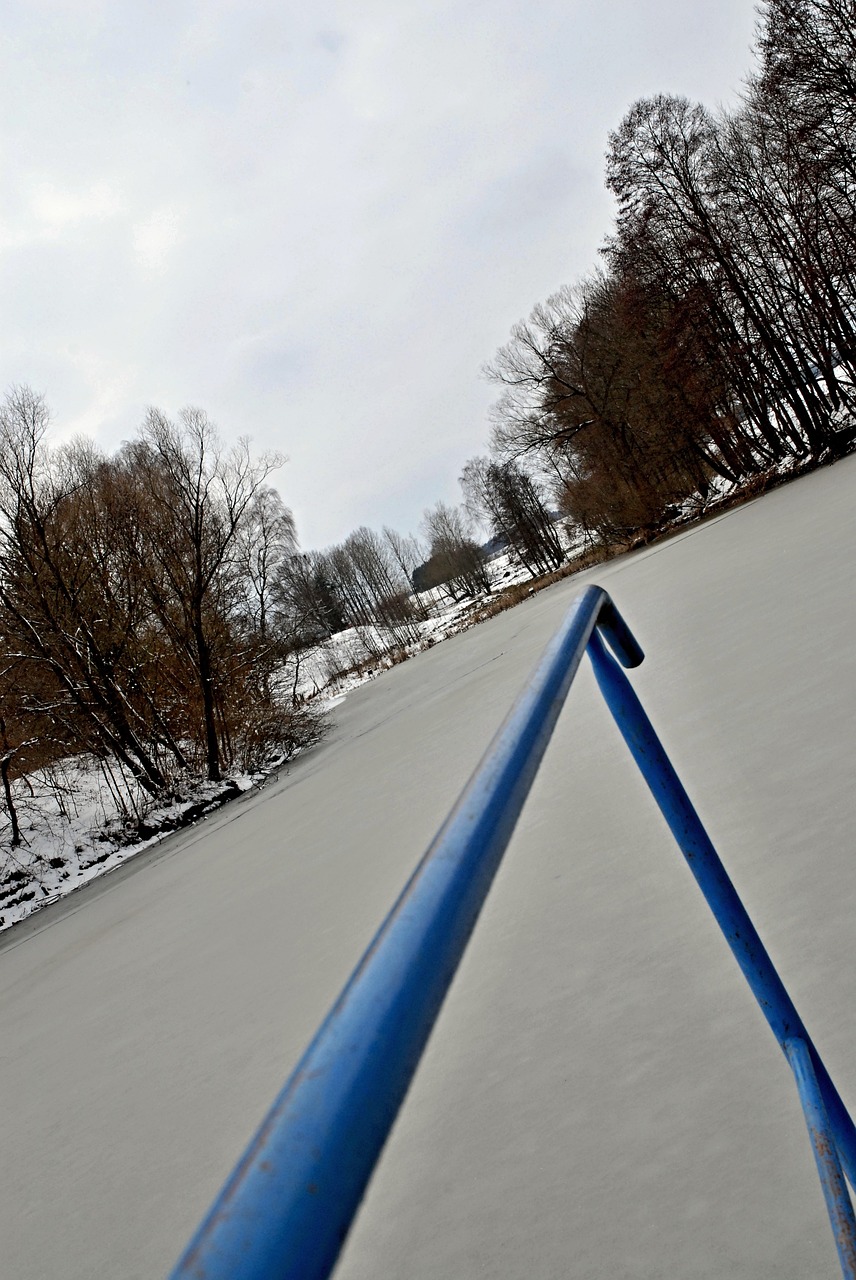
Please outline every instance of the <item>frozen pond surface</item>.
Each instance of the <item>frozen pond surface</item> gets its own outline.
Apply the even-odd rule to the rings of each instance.
[[[611,592],[649,656],[632,678],[851,1111],[856,1105],[856,786],[854,780],[856,705],[856,460],[845,461],[683,535],[557,587],[385,674],[335,708],[336,733],[287,775],[8,934],[0,945],[0,1096],[3,1100],[0,1272],[11,1280],[141,1280],[167,1272],[465,780],[582,581],[598,581]],[[523,816],[337,1273],[338,1280],[481,1278],[814,1278],[840,1275],[796,1090],[779,1051],[583,666]]]

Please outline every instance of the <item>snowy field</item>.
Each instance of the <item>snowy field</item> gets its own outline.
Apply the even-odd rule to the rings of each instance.
[[[649,655],[633,679],[843,1094],[856,1106],[854,793],[856,460],[847,460],[658,545],[561,584],[352,690],[335,708],[332,735],[275,779],[20,924],[0,939],[0,1083],[4,1100],[1,1272],[16,1280],[148,1278],[167,1272],[442,818],[582,582],[599,581],[610,591]],[[583,668],[343,1259],[338,1280],[554,1277],[792,1280],[840,1274],[792,1077]]]

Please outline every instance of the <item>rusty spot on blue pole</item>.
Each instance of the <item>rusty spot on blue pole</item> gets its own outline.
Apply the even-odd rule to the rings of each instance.
[[[845,1280],[856,1280],[856,1219],[842,1170],[834,1135],[831,1128],[808,1044],[802,1038],[790,1038],[785,1042],[784,1049],[793,1070],[806,1121],[842,1271]]]

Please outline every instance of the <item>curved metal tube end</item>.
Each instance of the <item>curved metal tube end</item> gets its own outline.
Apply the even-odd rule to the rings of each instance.
[[[616,657],[625,668],[638,667],[644,659],[644,652],[608,594],[598,614],[597,625]]]

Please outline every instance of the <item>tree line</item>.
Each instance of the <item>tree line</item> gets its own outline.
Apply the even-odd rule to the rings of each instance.
[[[486,372],[504,389],[494,411],[492,452],[498,460],[529,460],[551,486],[563,511],[593,535],[605,538],[654,529],[686,498],[706,495],[715,476],[738,486],[783,463],[813,464],[840,456],[853,446],[856,298],[856,10],[851,0],[770,0],[761,9],[756,42],[756,68],[745,85],[739,109],[714,113],[684,98],[661,95],[635,103],[609,141],[605,181],[618,200],[617,223],[603,250],[603,266],[576,286],[561,289],[517,326]]]
[[[469,460],[460,479],[464,500],[458,507],[440,501],[424,512],[420,537],[384,527],[381,534],[362,526],[334,547],[289,555],[280,565],[275,590],[279,626],[291,653],[298,653],[351,628],[364,628],[366,650],[377,655],[393,646],[404,648],[420,639],[421,627],[433,604],[469,600],[491,590],[487,551],[478,537],[479,528],[490,532],[498,548],[505,549],[533,576],[559,567],[566,555],[538,484],[520,467],[482,457]]]
[[[115,763],[128,784],[150,795],[161,794],[176,776],[193,773],[218,782],[228,766],[254,767],[270,750],[294,748],[316,732],[311,717],[281,698],[274,683],[280,644],[268,621],[275,568],[296,546],[293,518],[266,479],[282,460],[273,454],[254,459],[245,440],[226,450],[203,412],[185,409],[176,422],[151,409],[137,436],[110,458],[84,439],[55,448],[45,439],[50,417],[44,399],[24,387],[9,392],[0,410],[0,771],[16,844],[18,837],[9,778],[82,750]]]
[[[318,739],[321,721],[300,695],[300,663],[308,652],[344,630],[358,630],[365,650],[375,656],[417,643],[434,594],[456,601],[490,589],[484,554],[466,510],[439,503],[424,516],[425,539],[361,527],[337,546],[301,553],[292,516],[268,478],[284,461],[276,453],[253,458],[247,439],[226,449],[204,411],[185,408],[175,421],[151,408],[135,437],[110,457],[86,439],[53,447],[48,434],[50,415],[45,399],[25,386],[10,390],[0,408],[0,770],[13,846],[21,841],[11,784],[17,777],[83,751],[109,764],[111,784],[117,774],[127,793],[161,797],[182,778],[201,776],[218,783],[228,769],[259,767],[267,759]],[[554,536],[532,485],[515,470],[485,462],[471,467],[467,499],[474,517],[499,501],[494,521],[537,527],[554,554]],[[533,565],[546,563],[533,548],[531,529],[524,550]]]
[[[376,656],[419,640],[431,589],[456,600],[491,588],[484,555],[465,510],[439,504],[425,515],[425,539],[359,528],[340,544],[318,552],[299,551],[293,517],[268,479],[284,459],[273,453],[254,458],[246,438],[227,449],[202,410],[183,410],[175,421],[152,407],[136,436],[110,457],[84,438],[56,447],[49,440],[50,413],[44,398],[24,386],[7,393],[0,412],[0,773],[15,846],[20,838],[12,791],[14,778],[83,750],[117,768],[127,790],[159,797],[180,778],[199,775],[218,783],[229,768],[259,768],[265,759],[317,740],[322,726],[299,692],[302,657],[337,633],[357,627],[367,652]],[[469,490],[474,513],[493,491],[490,476],[511,476],[513,471],[487,463]],[[522,501],[537,512],[534,490],[523,480]]]

